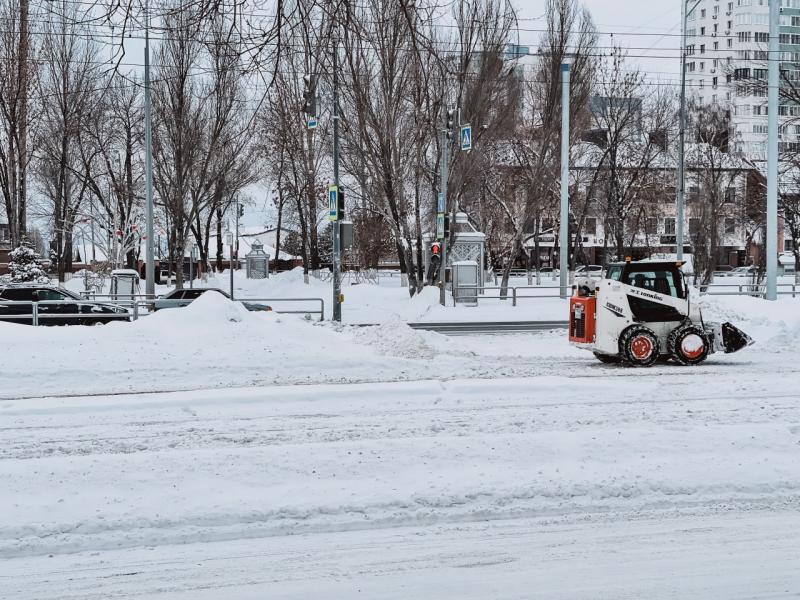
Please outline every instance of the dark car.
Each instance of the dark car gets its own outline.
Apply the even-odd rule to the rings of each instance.
[[[98,325],[121,320],[129,321],[131,317],[130,312],[125,308],[111,304],[90,302],[67,290],[44,285],[12,285],[0,288],[0,321],[33,325],[33,307],[30,302],[37,303],[38,325]],[[5,304],[10,302],[19,302],[19,305]]]
[[[216,292],[230,299],[230,295],[226,292],[218,288],[192,288],[188,289],[176,289],[163,296],[161,296],[155,300],[154,309],[157,310],[168,308],[175,308],[188,306],[194,300],[204,293],[211,291]],[[241,301],[248,311],[272,311],[271,307],[267,305],[246,301]]]

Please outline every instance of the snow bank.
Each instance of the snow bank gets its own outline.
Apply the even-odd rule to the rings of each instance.
[[[406,322],[396,316],[378,326],[351,328],[352,338],[356,343],[372,347],[381,355],[407,358],[430,359],[440,353],[447,342],[443,335],[415,330],[408,326]]]
[[[761,352],[774,352],[795,351],[800,349],[800,299],[788,297],[784,297],[772,302],[749,296],[704,296],[701,300],[704,319],[708,321],[722,322],[729,321],[752,337],[756,343],[755,347]]]

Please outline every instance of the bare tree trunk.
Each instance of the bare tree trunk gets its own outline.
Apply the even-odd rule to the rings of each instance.
[[[16,218],[18,231],[17,236],[18,244],[27,236],[27,213],[26,190],[27,154],[27,141],[28,131],[27,127],[28,111],[29,65],[29,0],[20,0],[20,29],[18,67],[19,120],[18,131],[18,152],[19,156],[17,210]]]
[[[221,273],[223,269],[223,256],[224,248],[222,234],[223,236],[222,227],[222,207],[217,205],[216,212],[216,270]]]

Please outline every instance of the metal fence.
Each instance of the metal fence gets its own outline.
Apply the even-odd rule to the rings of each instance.
[[[696,286],[701,295],[744,295],[763,298],[766,294],[766,285],[762,283],[741,283],[739,284],[713,284]],[[777,295],[790,295],[797,298],[797,289],[798,285],[793,283],[789,284],[777,284]]]
[[[41,325],[43,321],[63,321],[67,319],[80,319],[88,323],[109,320],[128,320],[139,315],[135,312],[121,312],[117,313],[111,312],[88,311],[82,312],[61,312],[58,307],[76,307],[76,300],[43,300],[39,301],[0,301],[0,319],[4,320],[28,322],[35,326]],[[15,308],[30,307],[30,312],[14,312]],[[80,302],[84,305],[92,305],[109,304],[104,303]],[[53,307],[52,311],[47,309]]]
[[[88,322],[108,319],[117,320],[136,320],[140,317],[153,313],[156,299],[163,309],[187,306],[192,301],[153,298],[143,294],[131,295],[117,295],[113,297],[107,294],[83,293],[84,300],[32,301],[0,301],[0,319],[13,321],[30,322],[33,326],[45,324],[41,321],[54,321],[70,319],[80,319]],[[277,314],[296,314],[319,315],[319,321],[325,321],[325,303],[323,298],[237,298],[235,301],[267,303]],[[126,313],[100,312],[89,311],[73,313],[57,312],[58,306],[74,306],[78,304],[92,306],[110,305],[126,309]],[[273,306],[280,303],[313,303],[313,307],[298,309],[294,307],[281,308]],[[30,306],[30,311],[18,313],[12,309]],[[45,310],[49,306],[55,306],[55,311]]]
[[[504,288],[500,286],[454,286],[452,292],[454,306],[461,302],[473,301],[478,302],[485,300],[499,300],[503,301],[511,299],[512,306],[517,306],[518,299],[547,298],[559,298],[561,286],[509,286],[506,288],[506,296],[501,295]],[[557,293],[534,294],[528,294],[524,293],[525,290],[557,290]],[[487,290],[496,291],[501,293],[497,295],[485,295],[482,292]],[[521,289],[523,293],[519,293]]]

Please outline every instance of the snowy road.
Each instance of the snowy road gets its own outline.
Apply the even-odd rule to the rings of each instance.
[[[710,363],[704,371],[662,366],[646,372],[597,365],[588,361],[564,361],[554,375],[523,378],[293,386],[185,392],[0,401],[0,561],[0,597],[14,600],[56,598],[443,598],[795,598],[800,592],[800,407],[798,362],[761,359],[751,352],[737,361]]]

